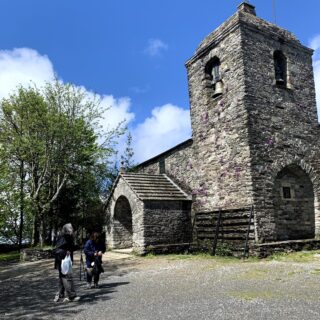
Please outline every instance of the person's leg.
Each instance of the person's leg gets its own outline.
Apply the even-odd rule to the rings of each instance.
[[[98,287],[98,285],[100,274],[101,273],[97,272],[94,274],[94,286],[97,287]]]
[[[93,276],[92,272],[93,268],[86,268],[86,272],[87,282],[88,287],[90,288],[92,283],[92,274]]]
[[[63,276],[59,275],[59,297],[62,298],[64,297],[65,293],[65,289],[63,284],[62,277]]]
[[[58,285],[58,289],[59,287],[58,291],[55,296],[54,301],[56,302],[60,301],[58,300],[64,297],[65,290],[62,279],[63,275],[59,272]]]
[[[69,300],[72,300],[76,297],[76,293],[74,288],[74,284],[73,280],[72,273],[65,275],[62,279],[64,287],[66,292],[67,298],[69,298]]]

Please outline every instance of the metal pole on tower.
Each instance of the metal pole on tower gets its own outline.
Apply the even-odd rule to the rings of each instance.
[[[276,25],[276,0],[272,0],[273,8],[273,16],[274,22]]]

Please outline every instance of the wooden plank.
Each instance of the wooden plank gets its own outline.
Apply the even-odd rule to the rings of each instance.
[[[243,236],[238,235],[218,236],[218,240],[224,240],[226,241],[241,240],[243,244],[243,242],[245,239],[245,234],[241,235]],[[205,235],[199,233],[198,236],[198,238],[199,240],[214,239],[214,235],[209,235],[205,234]],[[251,235],[253,236],[249,236],[249,240],[254,240],[254,234]]]

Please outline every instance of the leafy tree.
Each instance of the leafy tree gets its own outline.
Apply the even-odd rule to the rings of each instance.
[[[35,90],[31,89],[26,91],[19,87],[18,93],[1,103],[0,116],[1,125],[0,130],[1,160],[1,184],[0,188],[1,200],[1,210],[5,219],[4,226],[1,228],[2,232],[13,231],[21,247],[23,232],[26,204],[25,198],[27,185],[27,170],[26,165],[28,161],[29,153],[30,149],[33,145],[33,141],[27,138],[34,128],[28,125],[32,121],[26,121],[30,116],[34,117],[33,113],[35,106],[39,112],[40,116],[44,107],[44,101],[40,94]]]
[[[33,243],[44,242],[49,230],[53,228],[53,224],[61,215],[59,201],[72,197],[75,202],[75,208],[70,208],[71,212],[77,214],[80,201],[89,201],[93,189],[95,193],[95,202],[99,197],[102,182],[108,174],[106,169],[108,158],[112,155],[115,139],[124,132],[120,124],[116,129],[102,132],[98,125],[101,118],[98,99],[90,96],[83,90],[70,84],[65,85],[57,81],[46,85],[42,91],[36,88],[18,88],[17,92],[1,102],[0,137],[0,144],[2,148],[2,160],[9,164],[6,169],[10,177],[19,176],[14,186],[8,189],[18,191],[19,197],[20,217],[19,227],[22,231],[26,199],[32,204],[29,209],[33,218]],[[81,185],[81,196],[76,197],[78,185]],[[85,189],[85,185],[91,186]],[[71,193],[71,197],[66,194]]]
[[[134,159],[133,161],[134,152],[132,146],[132,136],[130,132],[128,132],[127,137],[126,143],[126,147],[124,151],[123,155],[121,155],[121,165],[125,171],[131,171],[134,167]]]

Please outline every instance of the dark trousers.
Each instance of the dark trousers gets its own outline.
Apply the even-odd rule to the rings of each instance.
[[[92,278],[94,279],[94,283],[97,284],[98,284],[100,276],[100,273],[98,272],[94,272],[94,268],[88,268],[87,266],[86,270],[87,280],[88,283],[92,283]]]
[[[60,271],[59,273],[59,290],[57,294],[61,298],[65,297],[65,295],[70,299],[72,299],[76,297],[76,293],[74,288],[74,284],[72,274],[63,275]]]
[[[86,270],[87,278],[87,282],[90,283],[92,282],[92,278],[94,278],[94,283],[97,284],[98,284],[100,275],[100,273],[104,272],[104,270],[102,266],[102,259],[100,256],[96,256],[94,259],[94,267],[88,267],[88,263],[87,266]]]

